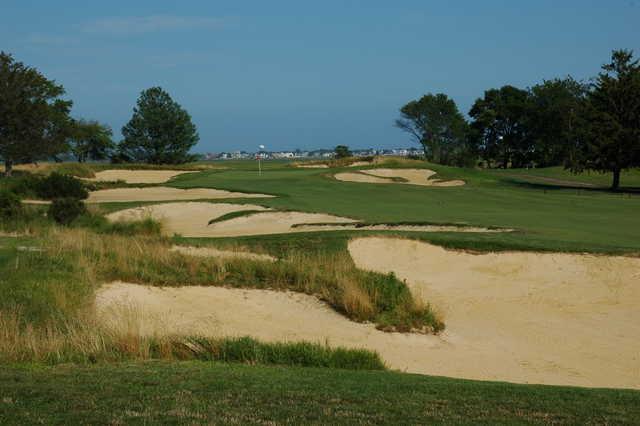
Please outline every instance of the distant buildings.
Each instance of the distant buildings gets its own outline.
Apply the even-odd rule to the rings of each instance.
[[[333,150],[329,149],[318,149],[309,151],[298,150],[290,151],[268,151],[254,152],[238,151],[215,153],[206,153],[202,155],[203,159],[208,160],[227,160],[250,159],[255,159],[259,156],[263,159],[326,159],[333,158],[335,154]],[[400,156],[404,157],[411,156],[418,156],[423,154],[423,149],[411,148],[383,149],[355,149],[351,151],[354,157],[370,157],[378,155],[387,156]]]

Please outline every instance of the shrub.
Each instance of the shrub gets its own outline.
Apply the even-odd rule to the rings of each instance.
[[[4,189],[0,189],[0,218],[5,219],[12,219],[16,218],[20,216],[23,210],[21,202],[20,197],[14,193],[8,190]]]
[[[54,200],[50,206],[47,214],[58,223],[63,225],[67,225],[86,212],[86,208],[83,202],[76,198],[66,197],[68,198],[59,198]]]
[[[91,178],[95,176],[93,170],[88,166],[83,164],[77,163],[64,163],[57,166],[55,170],[59,174],[85,178]]]
[[[52,200],[58,198],[67,198],[84,199],[88,197],[88,192],[81,181],[71,176],[65,175],[55,172],[39,181],[37,192],[38,196],[44,199]]]

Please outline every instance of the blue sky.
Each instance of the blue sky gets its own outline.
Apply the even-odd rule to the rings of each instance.
[[[346,144],[354,148],[412,146],[407,136],[392,126],[400,106],[428,92],[444,92],[453,98],[465,114],[485,89],[506,84],[526,87],[546,79],[571,75],[580,80],[595,76],[614,48],[631,48],[640,56],[640,0],[434,1],[390,0],[256,1],[54,1],[3,0],[0,9],[0,48],[63,84],[74,103],[73,116],[99,120],[112,126],[116,135],[130,117],[137,95],[145,88],[160,85],[190,112],[202,138],[195,151],[202,152],[238,149],[253,150],[260,143],[271,149],[305,149]]]

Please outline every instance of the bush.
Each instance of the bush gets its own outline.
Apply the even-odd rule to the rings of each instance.
[[[77,163],[64,163],[57,166],[55,170],[59,174],[85,178],[91,178],[95,176],[93,170],[88,166],[83,164]]]
[[[8,190],[4,189],[0,189],[0,218],[5,219],[13,219],[19,217],[23,211],[21,201],[19,196],[12,192]]]
[[[38,185],[37,192],[38,196],[43,199],[47,199],[51,200],[59,198],[63,198],[86,199],[88,196],[88,192],[81,181],[71,176],[65,175],[55,172],[54,172],[40,181]]]
[[[53,218],[56,222],[63,225],[67,225],[86,212],[86,208],[83,202],[76,198],[66,197],[68,198],[61,198],[55,199],[49,208],[48,213],[49,217]]]

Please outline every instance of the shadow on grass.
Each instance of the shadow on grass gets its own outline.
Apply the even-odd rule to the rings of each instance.
[[[627,194],[640,195],[640,187],[627,187],[623,186],[616,190],[612,190],[609,186],[600,186],[593,184],[567,181],[555,180],[550,179],[544,182],[536,182],[528,181],[520,178],[507,178],[502,180],[505,184],[525,189],[531,189],[548,191],[569,190],[573,190],[581,192],[603,193],[616,194]]]

